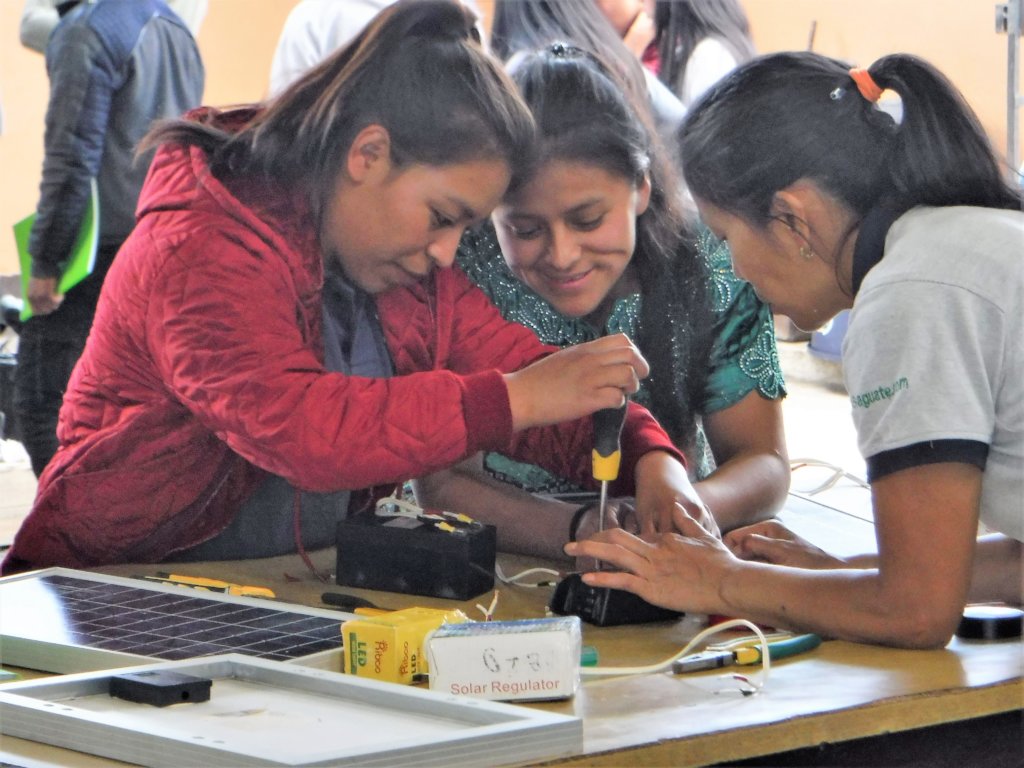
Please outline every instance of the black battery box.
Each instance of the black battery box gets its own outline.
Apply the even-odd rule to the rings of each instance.
[[[344,586],[461,600],[466,600],[493,589],[496,551],[496,527],[479,522],[443,526],[409,517],[381,517],[374,514],[363,514],[341,521],[337,527],[336,583]]]

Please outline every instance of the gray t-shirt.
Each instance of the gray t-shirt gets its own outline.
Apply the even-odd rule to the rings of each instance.
[[[950,440],[981,447],[984,470],[980,517],[987,526],[1017,540],[1024,540],[1024,258],[1024,212],[969,207],[915,208],[895,221],[885,240],[884,258],[868,272],[857,294],[843,346],[844,377],[850,394],[860,449],[868,461],[885,452]]]

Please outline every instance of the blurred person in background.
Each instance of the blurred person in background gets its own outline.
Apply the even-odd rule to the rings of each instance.
[[[654,11],[655,35],[649,47],[645,62],[688,108],[715,83],[742,63],[754,57],[756,53],[751,37],[748,18],[738,0],[657,0]]]
[[[619,34],[627,48],[679,98],[685,108],[689,108],[709,87],[755,54],[747,15],[738,0],[592,0]]]
[[[271,64],[269,96],[276,95],[307,71],[352,39],[382,10],[396,0],[300,0],[289,13],[281,32]],[[463,0],[463,5],[469,8],[479,17],[479,10],[474,0]]]
[[[656,28],[651,0],[591,0],[609,21],[627,48],[637,58],[646,63],[646,57],[649,53],[651,40],[655,37]]]
[[[599,51],[613,71],[615,77],[636,101],[648,103],[661,139],[666,147],[675,146],[671,138],[685,116],[685,110],[680,102],[654,74],[640,65],[638,60],[626,46],[593,0],[495,0],[491,36],[491,48],[498,57],[507,62],[519,51],[534,51],[556,42],[571,43],[587,51]]]
[[[32,268],[26,297],[34,314],[21,328],[14,400],[19,431],[37,477],[57,449],[57,416],[70,374],[85,345],[105,275],[121,245],[135,225],[135,208],[151,156],[136,157],[137,145],[157,118],[176,117],[201,103],[205,79],[204,68],[193,36],[180,18],[160,0],[99,0],[60,3],[61,19],[46,44],[46,63],[51,87],[45,121],[44,156],[39,199],[29,241]],[[89,202],[94,181],[99,189],[98,245],[93,272],[64,295],[57,293],[58,280],[69,258]]]
[[[19,33],[21,44],[27,48],[44,54],[50,36],[60,19],[59,6],[70,4],[59,0],[25,0],[21,16]],[[208,0],[166,0],[167,4],[187,26],[194,37],[198,36],[199,30],[208,10]]]

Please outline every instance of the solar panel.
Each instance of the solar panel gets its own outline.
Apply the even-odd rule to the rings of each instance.
[[[0,579],[0,661],[5,665],[62,673],[100,670],[155,660],[173,661],[233,652],[251,656],[337,670],[341,670],[341,623],[352,615],[260,599],[234,596],[140,580],[61,568],[50,568]]]
[[[194,660],[151,663],[131,668],[136,675],[173,672],[211,681],[209,699],[160,707],[110,696],[112,678],[129,670],[97,671],[0,685],[0,721],[4,734],[142,765],[175,768],[182,766],[376,766],[382,768],[435,766],[439,768],[532,764],[583,751],[582,720],[543,710],[453,695],[269,660],[230,654]]]

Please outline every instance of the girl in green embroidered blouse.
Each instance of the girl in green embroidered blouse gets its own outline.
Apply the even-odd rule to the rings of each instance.
[[[687,455],[696,489],[723,531],[773,515],[783,503],[790,481],[779,400],[785,395],[769,308],[731,271],[729,249],[702,227],[699,232],[685,224],[676,172],[665,162],[645,111],[632,105],[596,57],[562,43],[514,60],[511,72],[538,122],[539,144],[487,226],[464,236],[457,258],[459,266],[490,296],[505,317],[531,327],[544,342],[564,347],[621,331],[636,340],[652,369],[635,398],[650,409]],[[490,454],[413,483],[421,503],[467,513],[497,525],[501,549],[560,557],[575,505],[538,495],[579,491],[538,467],[518,464],[499,454]],[[576,532],[581,539],[596,528],[596,515],[587,515]],[[619,524],[617,505],[605,523]]]

